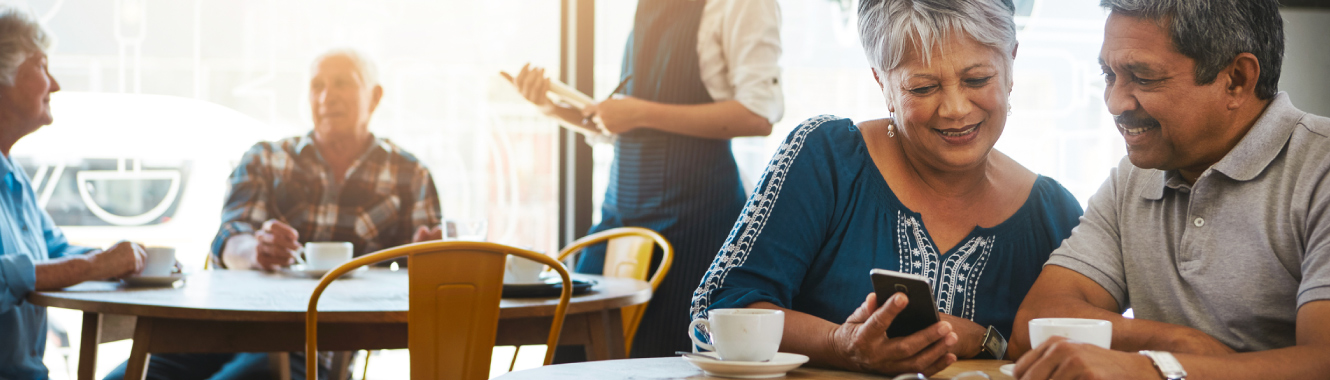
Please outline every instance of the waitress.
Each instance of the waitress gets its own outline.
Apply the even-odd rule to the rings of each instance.
[[[783,116],[783,96],[779,85],[780,13],[776,0],[639,0],[633,31],[627,42],[623,64],[626,96],[615,97],[580,110],[551,102],[545,94],[550,85],[541,68],[524,67],[512,81],[523,95],[543,112],[566,125],[583,128],[585,133],[608,133],[614,135],[615,155],[599,222],[589,233],[625,226],[645,227],[662,233],[676,249],[672,268],[652,299],[634,338],[632,357],[672,356],[679,350],[692,351],[687,329],[691,297],[741,211],[746,197],[732,152],[730,138],[769,135],[773,124]],[[601,273],[604,261],[604,245],[585,250],[577,267],[579,273]]]

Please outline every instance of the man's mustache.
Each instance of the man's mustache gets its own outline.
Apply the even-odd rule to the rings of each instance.
[[[1122,114],[1114,116],[1115,123],[1124,128],[1151,128],[1160,127],[1160,123],[1156,120],[1146,114],[1136,111],[1129,112],[1123,112]]]

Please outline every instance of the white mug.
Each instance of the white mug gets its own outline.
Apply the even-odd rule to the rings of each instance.
[[[1032,349],[1038,347],[1051,336],[1059,336],[1108,349],[1111,345],[1112,327],[1111,322],[1105,320],[1072,318],[1040,318],[1029,321],[1030,340]]]
[[[162,277],[169,276],[174,269],[176,260],[175,255],[175,249],[171,247],[145,247],[146,259],[144,263],[144,267],[138,276],[145,277]]]
[[[353,244],[349,242],[307,242],[304,247],[304,252],[307,268],[311,270],[331,270],[351,260],[353,256]]]
[[[546,265],[543,263],[520,257],[511,255],[507,258],[503,281],[510,284],[529,283],[534,283],[539,282],[541,273]]]
[[[708,311],[708,319],[696,319],[689,325],[688,335],[697,346],[717,353],[722,361],[764,361],[772,359],[777,352],[783,335],[784,313],[778,310],[741,308],[739,309],[717,309]],[[695,330],[699,325],[704,325],[713,344],[707,344],[698,340]]]

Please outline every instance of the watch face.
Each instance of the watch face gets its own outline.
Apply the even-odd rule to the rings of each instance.
[[[989,327],[983,343],[986,351],[996,359],[1003,359],[1005,355],[1007,343],[1000,333],[994,327],[990,326]]]

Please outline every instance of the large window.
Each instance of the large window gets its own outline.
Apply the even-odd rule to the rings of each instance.
[[[64,89],[52,97],[55,123],[18,143],[14,154],[34,178],[43,204],[74,241],[102,247],[120,238],[176,246],[186,267],[201,268],[210,241],[217,229],[227,176],[244,151],[255,142],[306,133],[312,127],[307,93],[310,59],[327,48],[355,47],[375,59],[385,95],[369,126],[373,132],[402,146],[425,162],[435,177],[446,218],[487,219],[490,240],[549,251],[557,249],[557,129],[517,95],[497,73],[531,61],[559,72],[559,1],[476,1],[156,0],[50,0],[29,2],[54,37],[50,60],[53,73]]]
[[[307,93],[311,60],[325,49],[355,47],[375,60],[385,95],[370,124],[371,131],[398,144],[421,159],[434,174],[445,218],[487,219],[489,240],[551,252],[558,250],[558,127],[535,111],[497,74],[501,69],[513,72],[529,61],[546,67],[553,77],[560,71],[560,1],[519,0],[326,0],[33,0],[26,2],[55,38],[50,51],[51,71],[63,88],[51,98],[55,123],[18,142],[12,154],[33,178],[39,199],[73,242],[103,247],[121,239],[176,247],[179,259],[189,271],[201,270],[218,223],[228,175],[243,153],[256,142],[307,133],[312,125]],[[53,378],[66,378],[78,352],[53,340],[48,356]],[[127,357],[128,341],[103,345],[98,377]],[[53,309],[51,321],[68,329],[77,343],[79,314]],[[371,378],[399,378],[406,362],[381,359]]]

